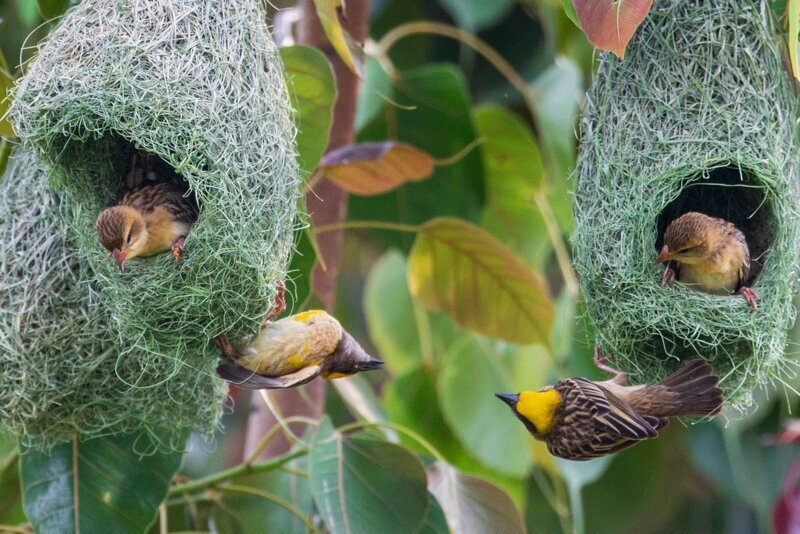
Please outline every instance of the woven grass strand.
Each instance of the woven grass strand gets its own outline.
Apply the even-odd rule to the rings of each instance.
[[[51,443],[76,430],[86,437],[154,425],[183,430],[194,426],[209,434],[217,423],[225,387],[213,375],[218,353],[209,340],[223,331],[234,339],[256,332],[274,300],[278,279],[285,277],[295,227],[299,180],[294,144],[295,130],[281,63],[258,0],[86,0],[70,10],[42,45],[16,89],[11,115],[20,138],[49,169],[47,180],[58,199],[69,207],[55,223],[69,244],[56,250],[44,245],[40,231],[19,232],[14,225],[25,225],[28,213],[14,213],[0,224],[3,232],[14,232],[21,250],[2,250],[10,269],[20,271],[18,300],[14,311],[41,301],[38,290],[55,299],[65,286],[78,285],[79,294],[36,312],[42,327],[28,331],[27,340],[3,341],[2,385],[23,367],[40,378],[35,387],[24,378],[10,388],[0,388],[1,424],[20,434],[36,433],[41,443]],[[127,263],[124,275],[107,258],[95,235],[94,222],[100,210],[116,197],[136,149],[159,155],[186,180],[202,211],[186,240],[185,254],[176,268],[169,254]],[[76,347],[56,365],[44,347],[52,329],[68,336]],[[84,386],[64,400],[61,388],[79,383]],[[49,255],[25,267],[29,276],[22,277],[22,264],[41,253]],[[33,172],[18,162],[14,172],[24,175]],[[64,280],[64,268],[74,263],[77,270]],[[30,195],[47,193],[37,185]]]
[[[728,403],[745,411],[753,403],[752,390],[792,372],[794,357],[786,354],[787,332],[797,314],[792,302],[798,287],[798,179],[797,106],[784,69],[767,3],[748,0],[691,1],[665,0],[657,2],[627,49],[624,62],[604,53],[588,99],[582,126],[583,141],[577,171],[575,203],[576,230],[573,239],[576,266],[586,298],[588,314],[597,327],[598,343],[615,356],[615,363],[641,381],[653,382],[678,368],[679,361],[700,355],[711,362],[720,375]],[[759,312],[754,314],[741,297],[713,297],[680,285],[664,288],[658,285],[664,267],[654,265],[666,218],[660,218],[665,210],[674,216],[683,211],[680,204],[733,219],[746,230],[756,261],[755,289],[760,293]]]

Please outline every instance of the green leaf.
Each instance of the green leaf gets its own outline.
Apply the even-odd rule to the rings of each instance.
[[[420,339],[414,316],[413,302],[407,286],[406,276],[407,264],[404,256],[395,250],[389,250],[374,265],[367,278],[364,296],[364,309],[370,338],[379,351],[380,357],[394,373],[400,373],[415,366],[421,359]]]
[[[578,28],[582,28],[580,21],[574,7],[572,0],[561,0],[564,11],[567,16]]]
[[[313,47],[299,45],[281,48],[280,53],[286,72],[287,81],[296,111],[295,120],[297,124],[298,132],[296,139],[299,163],[302,171],[309,173],[314,169],[320,160],[327,145],[332,121],[333,106],[336,98],[336,86],[331,66],[324,54]]]
[[[227,509],[218,511],[214,523],[217,527],[221,527],[220,522],[224,518],[226,523],[231,523],[231,529],[218,528],[220,532],[236,531],[245,532],[252,530],[254,525],[269,525],[270,532],[279,532],[283,534],[303,534],[309,531],[302,520],[282,506],[255,495],[233,492],[222,492],[221,497]],[[310,518],[314,512],[307,478],[291,473],[277,470],[245,477],[236,480],[235,484],[267,492],[292,505],[303,515]],[[302,471],[307,469],[307,458],[303,457],[291,463],[291,467]],[[205,528],[213,530],[212,525],[201,525]]]
[[[393,92],[391,81],[378,61],[372,57],[368,57],[364,64],[364,77],[359,95],[358,105],[356,110],[355,129],[360,132],[367,124],[377,119],[383,110],[384,105],[388,104],[386,100]]]
[[[473,32],[480,30],[493,25],[509,13],[515,4],[514,0],[439,0],[439,2],[457,22],[459,26]]]
[[[475,140],[477,136],[473,128],[470,110],[470,98],[462,74],[452,65],[429,65],[416,69],[403,72],[388,97],[403,107],[383,102],[384,112],[376,115],[376,119],[359,133],[359,141],[392,139],[410,144],[438,159],[451,157]],[[378,220],[414,224],[419,224],[437,216],[450,215],[478,222],[482,211],[484,192],[483,167],[479,150],[473,150],[464,157],[449,165],[437,167],[433,175],[424,181],[409,183],[386,194],[367,198],[355,197],[349,198],[348,217],[352,220]],[[385,243],[407,250],[413,240],[409,234],[386,231],[374,231]]]
[[[798,25],[800,22],[800,0],[788,0],[788,6],[787,11],[788,15],[788,48],[792,72],[796,79],[800,81],[800,67],[798,67]]]
[[[407,182],[424,180],[433,173],[435,161],[430,155],[408,144],[391,141],[371,142],[347,145],[337,148],[324,156],[320,165],[320,170],[344,190],[354,194],[365,196],[371,196],[385,193]]]
[[[429,492],[428,497],[428,513],[421,530],[420,529],[420,534],[451,534],[443,511],[433,495]]]
[[[287,306],[282,316],[286,316],[292,313],[296,313],[302,310],[311,293],[311,275],[315,264],[316,256],[311,240],[311,228],[305,228],[297,231],[297,243],[294,249],[288,273],[291,280],[291,285],[287,286]]]
[[[64,13],[69,5],[69,0],[37,0],[37,5],[39,12],[43,19],[47,21],[56,17]]]
[[[428,500],[425,472],[418,459],[400,446],[373,440],[346,437],[335,430],[326,416],[321,422],[311,444],[309,476],[312,497],[328,529],[334,533],[371,532],[378,528],[383,532],[415,532],[421,527],[428,513]]]
[[[600,49],[613,52],[620,59],[624,58],[625,49],[634,32],[644,20],[652,4],[652,0],[573,0],[573,4],[585,33],[590,42]]]
[[[423,225],[418,234],[409,258],[408,279],[411,292],[415,299],[431,310],[448,312],[460,325],[475,332],[520,344],[548,343],[554,314],[554,307],[543,281],[516,257],[513,252],[485,231],[464,221],[450,218],[437,218]]]
[[[316,11],[322,27],[329,41],[347,67],[355,74],[358,75],[354,58],[343,29],[339,21],[337,10],[340,0],[314,0]]]
[[[483,152],[487,178],[487,182],[496,188],[500,187],[500,183],[507,183],[509,188],[514,188],[516,193],[529,199],[541,186],[545,174],[539,149],[530,129],[518,116],[502,106],[492,104],[478,107],[474,112],[474,119],[476,128],[483,141],[481,148]]]
[[[521,533],[525,531],[519,514],[510,497],[499,488],[483,480],[460,473],[453,467],[443,462],[436,462],[427,467],[428,487],[440,504],[445,514],[451,532],[484,532]]]
[[[158,507],[166,496],[171,477],[180,466],[182,453],[161,453],[140,457],[137,451],[146,450],[151,447],[146,436],[121,435],[67,443],[56,446],[49,455],[32,449],[22,450],[20,466],[26,515],[37,532],[143,532],[155,519]]]
[[[446,355],[439,379],[439,402],[448,425],[467,451],[485,465],[505,475],[523,479],[532,465],[528,449],[528,435],[524,427],[503,404],[494,397],[495,393],[505,393],[517,391],[512,378],[516,374],[513,369],[514,355],[512,350],[505,350],[490,342],[468,334],[452,346]]]
[[[8,92],[14,87],[14,80],[8,67],[7,61],[0,50],[0,137],[12,138],[16,136],[7,113],[10,107],[12,100]]]
[[[539,149],[528,126],[515,115],[501,106],[485,105],[474,110],[475,125],[483,141],[481,146],[485,165],[488,199],[483,219],[482,226],[508,246],[526,263],[538,271],[542,269],[552,248],[543,217],[533,199],[533,195],[541,185],[544,175],[544,170]]]
[[[17,440],[11,436],[0,433],[0,497],[0,524],[18,524],[26,521],[23,509],[19,469],[19,456],[17,452]]]

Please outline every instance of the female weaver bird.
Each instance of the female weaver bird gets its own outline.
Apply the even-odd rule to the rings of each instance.
[[[236,348],[223,336],[218,336],[213,340],[221,348],[225,358],[221,360],[217,368],[217,374],[223,379],[239,387],[247,389],[275,389],[292,387],[304,384],[319,376],[329,380],[352,375],[362,371],[380,369],[384,362],[369,356],[352,336],[346,332],[335,318],[321,310],[310,310],[275,321],[270,320],[281,313],[283,306],[282,289],[278,297],[278,306],[270,315],[259,333]]]
[[[749,305],[756,310],[759,296],[751,287],[745,285],[750,272],[750,253],[744,234],[731,223],[722,219],[708,216],[698,212],[688,212],[671,222],[664,233],[664,244],[657,259],[657,263],[672,262],[677,266],[674,270],[668,263],[661,281],[662,286],[676,280],[703,292],[720,295],[741,294]]]
[[[717,385],[719,380],[708,363],[698,359],[689,362],[657,385],[624,386],[628,376],[605,365],[611,356],[601,356],[597,347],[594,360],[598,367],[614,375],[610,381],[596,382],[577,377],[565,379],[536,391],[525,391],[515,394],[495,394],[506,403],[534,437],[545,442],[550,454],[570,460],[585,460],[610,454],[657,436],[659,430],[668,424],[668,417],[683,416],[711,417],[718,414],[722,408],[723,396]]]
[[[126,178],[126,190],[118,201],[101,212],[96,221],[96,231],[102,245],[116,261],[121,271],[124,272],[126,261],[134,257],[148,257],[170,250],[177,263],[184,248],[185,238],[198,216],[198,208],[192,197],[187,195],[187,187],[173,170],[165,171],[167,164],[162,162],[160,176],[156,172],[155,155],[134,153],[132,167]]]

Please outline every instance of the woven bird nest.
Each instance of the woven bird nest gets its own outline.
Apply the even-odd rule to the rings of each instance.
[[[728,402],[742,409],[750,405],[752,388],[782,376],[791,359],[785,354],[787,331],[797,315],[791,300],[797,289],[798,215],[796,104],[779,52],[768,5],[750,0],[719,0],[714,2],[663,0],[656,3],[631,42],[623,62],[605,53],[587,99],[575,202],[575,260],[590,316],[597,328],[599,345],[613,354],[620,367],[643,381],[656,381],[677,368],[679,361],[699,356],[709,360],[720,374]],[[658,286],[664,266],[654,265],[666,225],[686,211],[699,211],[729,220],[745,233],[753,260],[751,283],[761,296],[757,314],[739,297],[711,296],[678,284],[665,288]]]
[[[70,207],[55,224],[69,234],[69,246],[47,250],[48,261],[25,258],[38,252],[39,232],[28,232],[16,250],[4,239],[2,252],[11,269],[28,269],[18,283],[30,290],[53,292],[64,273],[53,267],[74,261],[81,267],[67,277],[69,282],[80,280],[77,296],[37,312],[37,324],[26,340],[3,347],[0,396],[11,395],[6,387],[17,371],[9,364],[39,365],[43,387],[22,385],[13,391],[30,401],[27,407],[7,408],[0,423],[20,433],[38,430],[50,441],[75,430],[89,436],[167,421],[172,428],[209,427],[216,423],[224,385],[211,383],[218,352],[209,341],[222,331],[235,338],[256,332],[274,300],[278,281],[285,275],[293,238],[299,178],[294,145],[295,131],[279,56],[271,39],[259,1],[86,0],[71,10],[48,38],[16,90],[11,116],[20,137],[51,170],[48,181]],[[181,263],[176,267],[169,253],[128,263],[124,274],[107,258],[93,227],[98,213],[118,195],[136,150],[155,154],[185,180],[200,207],[200,217],[188,235]],[[80,357],[49,370],[49,356],[38,337],[66,320],[61,310],[72,301],[82,302],[75,313],[88,313],[93,319],[64,325]],[[59,402],[59,372],[94,392],[65,402],[56,415],[39,408]],[[1,222],[5,233],[29,215],[23,212]],[[24,297],[13,304],[18,312],[32,303]],[[99,365],[110,352],[114,366]],[[128,417],[112,418],[122,406]]]

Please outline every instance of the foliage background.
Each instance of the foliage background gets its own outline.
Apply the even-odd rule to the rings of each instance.
[[[602,377],[591,365],[592,332],[585,320],[579,295],[563,275],[571,224],[570,176],[576,157],[576,120],[594,67],[595,52],[557,0],[376,0],[371,3],[368,44],[354,126],[358,141],[400,140],[413,145],[441,162],[483,137],[481,145],[447,164],[437,165],[431,177],[375,196],[350,195],[334,313],[371,353],[387,361],[387,371],[349,379],[348,386],[326,387],[324,418],[293,451],[311,448],[279,469],[237,476],[190,491],[176,490],[189,479],[209,480],[247,459],[245,437],[254,407],[263,407],[261,400],[232,389],[234,402],[213,445],[193,437],[160,522],[152,529],[243,532],[266,524],[281,532],[325,529],[341,531],[337,519],[324,510],[318,484],[329,470],[325,446],[337,445],[331,454],[357,476],[341,491],[365,507],[356,511],[345,506],[359,532],[386,521],[384,530],[410,531],[391,517],[399,508],[409,517],[426,518],[421,530],[442,531],[453,524],[455,501],[436,493],[435,482],[444,480],[476,509],[496,507],[508,519],[512,502],[529,532],[585,531],[596,532],[720,531],[725,532],[769,531],[786,472],[800,450],[797,445],[778,445],[769,440],[800,407],[796,393],[781,386],[759,393],[759,408],[747,418],[694,425],[673,424],[658,438],[601,462],[578,463],[554,461],[491,394],[501,391],[534,389],[568,375]],[[492,277],[472,288],[476,305],[431,312],[441,301],[415,290],[415,260],[422,239],[436,240],[436,226],[413,227],[447,215],[481,228],[511,248],[521,264],[548,288],[532,304],[553,326],[545,335],[519,345],[505,340],[519,332],[511,325],[474,326],[466,311],[491,324],[499,315]],[[57,15],[66,3],[0,0],[0,49],[6,59],[0,84],[20,74],[17,66],[49,29],[40,12]],[[36,498],[23,490],[34,478],[35,459],[45,468],[52,459],[21,455],[13,440],[0,441],[0,525],[41,525],[29,507]],[[431,34],[432,25],[398,40],[388,49],[383,37],[413,20],[445,24],[476,36],[505,59],[526,86],[524,95],[479,52],[459,40]],[[301,240],[295,280],[294,312],[305,306],[312,250]],[[388,425],[344,434],[342,427],[365,417]],[[469,268],[476,262],[455,254],[439,263],[441,269]],[[156,487],[155,483],[143,481],[121,500]],[[483,524],[497,531],[518,530],[518,525]],[[386,496],[391,503],[370,500],[368,488]],[[296,90],[297,108],[312,98]],[[302,162],[310,173],[320,155]],[[96,448],[81,449],[91,463]],[[487,486],[462,476],[471,475],[492,483]],[[795,330],[790,350],[794,353],[800,331]],[[382,471],[398,475],[386,478],[371,476]],[[147,472],[146,459],[134,468]],[[483,336],[490,327],[501,335]],[[20,495],[26,494],[26,518]],[[286,28],[275,18],[276,31]],[[0,155],[12,145],[3,142]]]

